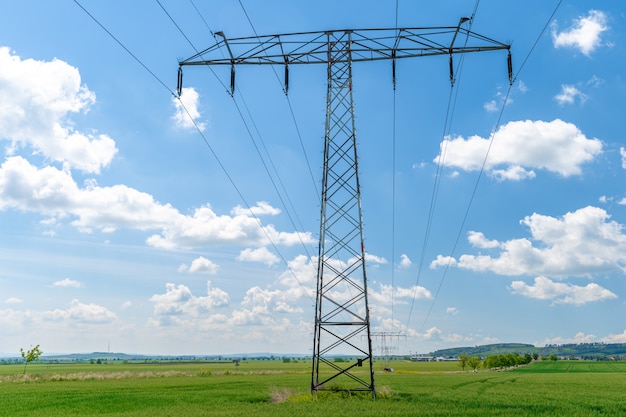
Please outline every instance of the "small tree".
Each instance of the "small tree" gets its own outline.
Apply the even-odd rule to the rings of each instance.
[[[480,367],[481,363],[481,361],[479,357],[477,356],[472,356],[467,360],[467,364],[474,372]]]
[[[458,366],[460,366],[464,370],[468,363],[469,357],[467,354],[461,354],[459,355]]]
[[[21,357],[25,360],[24,375],[26,370],[26,366],[31,362],[39,360],[40,356],[44,353],[40,350],[40,345],[38,344],[30,350],[24,351],[23,348],[20,348]]]

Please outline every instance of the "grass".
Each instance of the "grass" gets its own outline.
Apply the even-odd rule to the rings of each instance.
[[[265,416],[297,415],[302,416],[409,416],[413,415],[432,416],[614,416],[626,415],[626,405],[622,400],[626,386],[626,362],[592,362],[574,361],[540,362],[504,372],[463,372],[455,363],[418,363],[398,362],[390,364],[397,372],[385,374],[377,363],[376,378],[378,397],[375,401],[368,396],[323,393],[313,396],[309,393],[310,375],[310,362],[284,363],[276,361],[249,361],[237,367],[233,364],[121,364],[30,364],[24,376],[19,365],[0,366],[0,416],[240,416],[244,415]]]

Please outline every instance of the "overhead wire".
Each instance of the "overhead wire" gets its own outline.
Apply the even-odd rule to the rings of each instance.
[[[426,324],[429,319],[450,267],[467,221],[471,207],[476,196],[480,182],[486,168],[488,159],[499,128],[501,124],[504,111],[508,101],[515,82],[534,51],[537,45],[562,4],[562,0],[559,0],[545,24],[539,33],[532,46],[522,62],[516,73],[510,77],[509,86],[503,100],[494,129],[492,131],[486,151],[465,211],[451,250],[440,281],[431,304],[419,331],[422,332]]]
[[[267,148],[253,116],[241,91],[237,91],[240,97],[249,119],[258,137],[267,158],[263,157],[261,150],[241,110],[232,93],[230,95],[249,136],[270,180],[294,229],[305,230],[292,202],[270,154]],[[195,51],[199,54],[199,51],[186,35],[182,29],[176,22],[160,1],[156,0],[160,7],[172,22],[177,29]],[[195,4],[190,0],[193,7],[204,23],[215,39],[215,35]],[[308,247],[303,242],[300,234],[297,235],[305,251],[310,256]],[[269,165],[273,168],[274,176],[270,171],[266,158],[269,160]],[[283,191],[281,192],[274,177],[276,177]],[[213,70],[209,67],[214,76],[219,79]],[[296,226],[293,216],[297,219],[298,226]],[[285,197],[289,204],[289,206],[285,201]]]
[[[283,86],[282,88],[286,98],[292,119],[301,147],[303,154],[316,195],[319,196],[320,192],[317,187],[317,181],[315,178],[304,143],[298,124],[293,107],[293,106],[289,97],[287,87]],[[241,0],[238,0],[239,4],[255,36],[259,39],[259,36],[253,23],[246,9]],[[273,65],[271,67],[274,74],[280,84],[280,78]]]
[[[233,100],[254,147],[277,194],[282,203],[286,213],[291,222],[294,229],[297,229],[296,225],[291,216],[291,212],[285,202],[281,193],[278,188],[258,145],[238,105],[231,94]],[[267,149],[253,117],[241,92],[239,93],[250,120],[258,136],[264,150],[278,180],[282,187],[285,194],[293,210],[293,205],[288,195],[272,159]],[[171,15],[159,0],[155,0],[177,29],[195,51],[199,54],[199,51],[176,22]],[[305,229],[296,214],[301,230]],[[308,249],[298,234],[298,235],[303,246],[307,251]],[[203,19],[207,27],[206,21]],[[192,1],[192,5],[195,7]]]
[[[443,169],[447,148],[445,145],[440,150],[440,157],[438,158],[435,176],[430,200],[422,246],[418,263],[418,269],[408,316],[407,321],[408,328],[414,308],[420,281],[425,261],[426,251],[428,247],[437,204]],[[464,59],[465,55],[461,55],[455,73],[457,74],[456,79],[451,79],[451,85],[448,97],[442,135],[443,141],[450,133],[456,107],[456,103],[460,89]],[[480,0],[476,0],[474,8],[468,24],[468,31],[471,31],[471,27],[473,23],[479,6]],[[465,39],[465,47],[469,39],[469,32]]]
[[[280,200],[294,229],[297,229],[289,210],[274,180],[255,140],[249,125],[244,116],[242,111],[233,94],[229,94],[232,99],[236,109],[261,161]],[[263,228],[266,237],[275,251],[299,284],[300,284],[307,294],[312,299],[307,289],[297,276],[275,243]],[[199,54],[199,51],[186,35],[182,29],[175,21],[171,15],[159,0],[156,1],[167,16],[194,50]],[[252,124],[256,130],[273,167],[275,167],[260,135],[253,118],[240,91],[239,93],[250,118]],[[254,211],[241,194],[242,199],[253,217],[261,224]],[[308,254],[308,248],[303,242],[301,234],[297,232],[297,236],[305,250]],[[219,79],[212,69],[211,72]]]
[[[129,49],[90,12],[81,4],[79,0],[73,0],[76,5],[81,9],[124,50],[165,89],[174,97],[177,98],[182,108],[187,114],[208,149],[217,162],[226,177],[244,204],[249,210],[251,215],[257,222],[261,230],[281,259],[285,264],[298,283],[305,289],[305,294],[312,299],[312,297],[308,290],[298,278],[294,271],[290,268],[289,264],[275,244],[260,220],[248,202],[232,177],[226,168],[202,131],[179,96],[171,89],[140,59]],[[158,0],[157,3],[166,11],[162,6]]]
[[[264,151],[267,158],[270,162],[270,164],[287,200],[300,229],[304,231],[304,227],[298,215],[298,211],[295,207],[292,201],[273,160],[263,140],[260,132],[243,96],[240,91],[239,93],[245,108],[259,138]],[[299,138],[305,161],[312,179],[313,177],[311,166],[304,145],[300,131],[290,99],[285,88],[283,88],[297,134]],[[256,37],[259,37],[253,24],[242,2],[239,1],[240,6],[250,25]],[[281,196],[279,196],[295,229],[296,227],[288,208]],[[308,257],[312,257],[307,247],[303,244]],[[276,78],[280,80],[273,65],[271,66]],[[319,195],[314,179],[313,182],[317,196]],[[260,157],[263,158],[259,150],[257,149]],[[271,176],[269,170],[266,169],[267,173]],[[275,187],[278,193],[278,188]]]

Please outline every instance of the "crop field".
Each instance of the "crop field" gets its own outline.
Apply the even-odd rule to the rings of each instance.
[[[483,416],[626,416],[626,362],[544,361],[505,371],[463,371],[454,363],[427,363],[393,362],[394,373],[383,372],[381,363],[376,364],[377,397],[323,392],[314,396],[309,393],[311,362],[301,362],[259,361],[242,361],[238,367],[233,364],[189,363],[173,363],[29,364],[24,375],[22,365],[0,365],[0,416],[256,416]]]

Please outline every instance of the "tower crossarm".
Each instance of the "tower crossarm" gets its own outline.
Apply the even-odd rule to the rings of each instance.
[[[442,55],[510,49],[510,45],[499,42],[466,29],[460,25],[454,26],[408,28],[348,29],[236,38],[228,38],[222,33],[222,39],[212,46],[187,59],[178,62],[180,66],[201,65],[282,65],[305,64],[328,64],[328,42],[336,34],[351,33],[351,63],[367,61],[399,59],[438,55]],[[455,46],[455,39],[464,37],[468,40],[461,46]],[[348,59],[347,55],[337,59]]]

